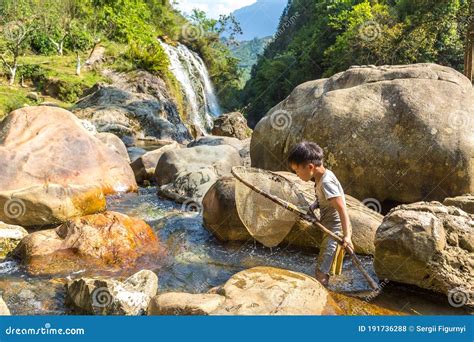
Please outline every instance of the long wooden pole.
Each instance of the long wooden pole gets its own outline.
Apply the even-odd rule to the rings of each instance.
[[[473,68],[474,60],[474,0],[471,0],[470,10],[469,17],[469,21],[466,36],[465,64],[464,62],[465,75],[472,81],[474,77],[474,72]]]
[[[341,245],[343,245],[343,239],[328,229],[319,222],[316,218],[309,215],[302,211],[297,207],[291,203],[284,201],[279,198],[268,193],[262,190],[250,183],[240,177],[235,170],[240,167],[233,167],[231,172],[236,179],[241,182],[249,188],[288,210],[293,212],[297,214],[300,218],[307,221],[311,223],[317,227],[322,231],[330,236],[335,240]],[[352,250],[352,249],[345,245],[345,250],[348,252],[356,266],[363,275],[371,287],[375,290],[379,289],[377,282],[371,277],[363,267],[360,261]],[[277,175],[277,176],[285,178],[283,176]]]

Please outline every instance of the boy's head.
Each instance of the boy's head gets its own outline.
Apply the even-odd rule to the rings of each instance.
[[[306,141],[303,141],[294,146],[290,152],[288,156],[288,164],[291,169],[296,173],[298,177],[304,181],[309,181],[313,176],[315,168],[323,165],[323,159],[324,155],[323,151],[321,147],[315,143]]]

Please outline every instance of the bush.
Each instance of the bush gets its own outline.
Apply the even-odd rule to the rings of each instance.
[[[46,72],[40,65],[34,64],[26,64],[19,67],[18,71],[18,75],[21,79],[22,76],[24,80],[30,80],[37,85],[40,85],[45,80],[46,76]]]
[[[135,65],[139,68],[162,75],[166,73],[168,69],[169,63],[168,57],[162,47],[158,42],[154,43],[142,43],[131,43],[131,45],[125,56]]]
[[[60,82],[59,87],[58,98],[63,101],[67,102],[72,103],[76,102],[82,95],[83,91],[83,89],[81,85],[76,83],[72,83]]]
[[[57,53],[56,47],[55,47],[49,39],[47,34],[46,33],[39,30],[32,35],[30,42],[30,46],[33,51],[34,52],[38,54],[45,55],[52,55]]]

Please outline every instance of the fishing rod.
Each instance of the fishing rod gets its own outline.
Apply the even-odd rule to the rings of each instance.
[[[233,167],[231,171],[232,175],[239,181],[251,189],[256,192],[277,204],[292,212],[296,213],[300,219],[304,220],[312,224],[331,237],[344,247],[351,257],[352,261],[353,261],[357,268],[363,275],[372,289],[377,290],[379,289],[377,282],[371,277],[363,267],[360,261],[357,257],[352,249],[347,246],[344,246],[343,239],[339,236],[334,233],[321,224],[317,218],[309,215],[301,210],[296,206],[264,191],[243,179],[233,170],[240,167]],[[270,171],[269,172],[280,177],[286,178],[280,175],[274,173]]]

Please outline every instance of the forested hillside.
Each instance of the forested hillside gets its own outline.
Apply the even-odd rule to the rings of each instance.
[[[294,87],[305,81],[329,76],[346,69],[352,65],[367,65],[404,64],[426,62],[431,62],[452,67],[459,71],[463,72],[463,60],[464,46],[469,9],[469,0],[421,0],[417,1],[405,0],[341,0],[334,1],[322,0],[294,0],[289,2],[280,22],[276,38],[267,48],[252,70],[251,77],[241,95],[242,106],[247,106],[246,112],[250,124],[254,125],[271,107],[286,97]]]
[[[227,46],[219,41],[219,35],[225,26],[234,27],[227,23],[229,17],[223,16],[218,20],[208,19],[205,14],[197,11],[187,18],[174,9],[168,0],[60,0],[2,0],[0,4],[1,30],[0,40],[1,72],[11,86],[22,85],[16,92],[1,88],[0,105],[3,114],[27,103],[34,104],[22,91],[24,84],[33,83],[38,90],[42,91],[48,84],[47,80],[53,78],[61,83],[59,98],[65,105],[73,103],[82,95],[83,91],[91,86],[102,77],[98,72],[81,70],[84,63],[99,45],[106,48],[107,63],[106,67],[121,71],[141,69],[155,73],[164,79],[170,89],[176,88],[176,81],[169,70],[169,60],[158,39],[174,44],[181,42],[199,54],[204,60],[217,90],[225,103],[226,98],[233,98],[233,88],[238,86],[239,78],[237,60],[232,57]],[[12,97],[12,92],[19,96]]]

